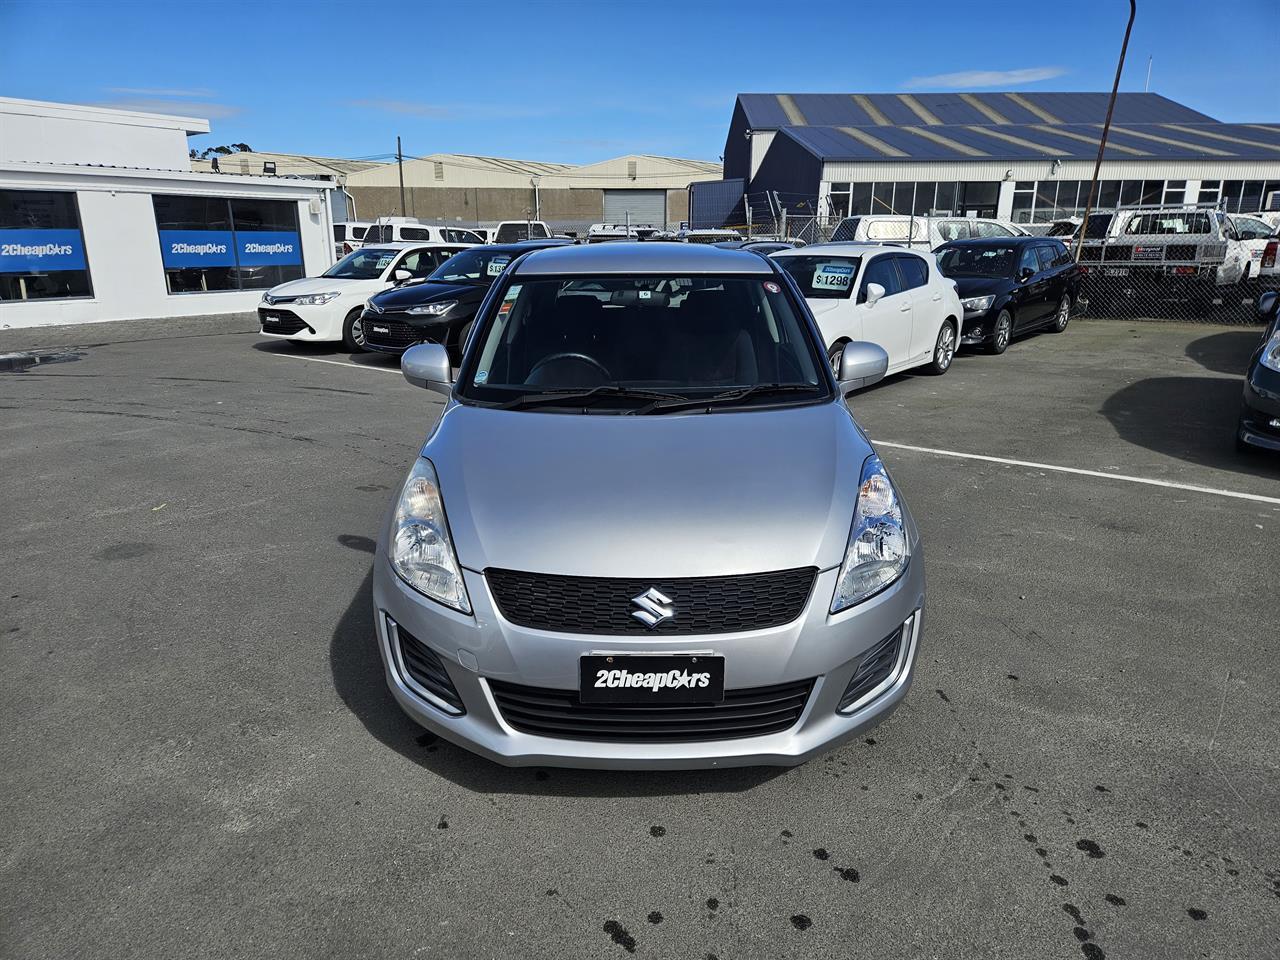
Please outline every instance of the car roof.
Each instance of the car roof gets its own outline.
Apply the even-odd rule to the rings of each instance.
[[[522,259],[515,269],[518,276],[539,276],[569,274],[684,273],[771,275],[774,269],[759,255],[748,251],[728,250],[710,245],[660,241],[617,241],[603,244],[551,247],[537,251]]]
[[[991,237],[964,239],[955,239],[947,242],[943,246],[970,246],[974,247],[997,246],[1023,246],[1037,242],[1064,243],[1060,237],[1033,235],[1017,235],[1005,237]]]
[[[926,254],[930,251],[912,249],[904,246],[872,242],[853,242],[835,242],[812,244],[801,247],[784,249],[775,252],[769,255],[778,259],[788,256],[806,256],[817,255],[867,256],[882,253],[896,253],[920,255]]]
[[[389,241],[385,242],[375,242],[367,244],[359,249],[384,249],[401,251],[411,249],[429,248],[429,249],[445,247],[449,248],[478,246],[478,244],[471,244],[464,242],[430,241]]]

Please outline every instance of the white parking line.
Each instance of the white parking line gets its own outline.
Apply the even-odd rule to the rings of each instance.
[[[1270,504],[1280,505],[1280,498],[1142,477],[990,456],[937,449],[879,440],[874,440],[875,445],[947,457],[982,461],[1011,466],[1018,466],[1160,487]]]
[[[301,360],[340,366],[361,370],[365,370],[388,373],[400,376],[401,372],[399,368],[389,368],[322,359],[282,353],[272,353],[271,355],[279,358]]]

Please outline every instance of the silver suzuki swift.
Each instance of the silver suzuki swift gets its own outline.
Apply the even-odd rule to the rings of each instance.
[[[847,392],[883,378],[888,357],[872,343],[846,346],[837,381],[803,297],[778,264],[751,252],[673,243],[617,243],[540,250],[515,259],[493,285],[479,312],[455,382],[443,345],[410,348],[401,361],[406,379],[450,398],[383,523],[374,563],[374,616],[390,691],[413,720],[452,741],[502,764],[649,769],[796,764],[884,719],[907,694],[921,639],[925,581],[919,533],[893,481],[843,401]]]

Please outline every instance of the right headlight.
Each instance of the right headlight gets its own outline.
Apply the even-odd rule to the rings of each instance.
[[[406,312],[411,315],[442,316],[457,306],[458,301],[454,300],[442,301],[414,306],[409,308]]]
[[[963,310],[967,313],[985,312],[991,309],[994,300],[994,296],[983,296],[974,298],[962,299],[961,303]]]
[[[436,601],[464,613],[471,613],[470,603],[450,535],[436,474],[430,460],[419,458],[407,477],[396,505],[388,550],[390,561],[397,574],[412,588]]]
[[[865,462],[862,470],[856,507],[844,562],[840,571],[830,611],[835,613],[868,599],[897,580],[906,569],[909,559],[909,549],[901,505],[895,490],[879,458],[873,454]]]
[[[1264,366],[1276,372],[1280,372],[1280,332],[1276,332],[1263,347],[1259,362]]]

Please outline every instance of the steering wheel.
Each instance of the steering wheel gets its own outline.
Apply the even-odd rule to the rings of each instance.
[[[600,374],[604,380],[612,379],[610,372],[604,365],[594,358],[586,354],[574,352],[563,352],[548,356],[537,362],[529,372],[525,382],[533,383],[539,371],[545,367],[560,361],[570,361],[590,367]]]

